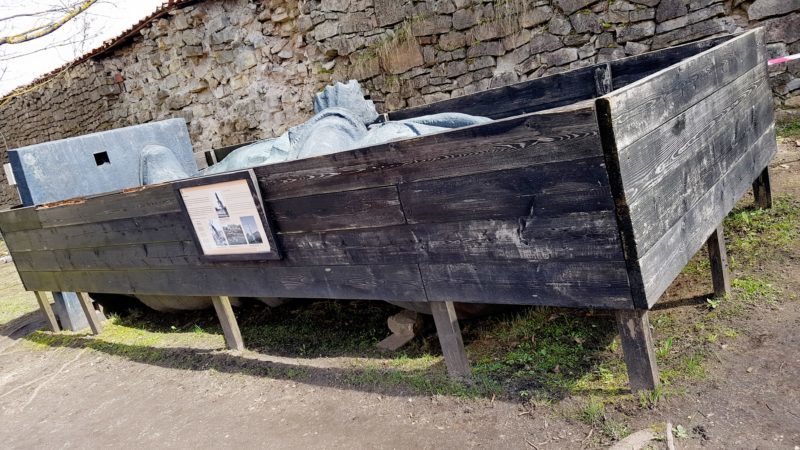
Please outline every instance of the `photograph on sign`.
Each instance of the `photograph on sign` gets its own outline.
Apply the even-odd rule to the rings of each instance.
[[[266,231],[255,202],[254,197],[246,180],[241,179],[204,185],[181,188],[180,194],[204,255],[230,255],[267,253],[272,250],[269,241],[265,239]]]

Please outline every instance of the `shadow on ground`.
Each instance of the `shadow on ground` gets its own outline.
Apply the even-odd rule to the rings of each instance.
[[[198,346],[208,345],[208,336],[217,340],[221,330],[212,311],[198,311],[175,314],[165,314],[138,308],[113,319],[113,325],[100,335],[35,333],[25,338],[30,342],[50,347],[88,348],[136,362],[184,370],[213,370],[219,372],[277,379],[291,379],[307,383],[395,395],[412,394],[437,394],[524,400],[531,398],[559,399],[576,392],[595,395],[616,395],[627,391],[625,371],[620,352],[614,342],[617,335],[613,317],[607,313],[534,307],[516,307],[492,316],[460,321],[474,373],[471,382],[454,382],[447,378],[432,320],[427,315],[422,334],[398,352],[386,353],[377,350],[374,345],[389,334],[385,320],[401,309],[383,302],[327,301],[300,301],[274,309],[250,303],[236,310],[247,351],[243,353],[228,352],[217,348],[196,348],[192,335],[196,332]],[[159,336],[140,345],[136,339],[124,337],[128,329],[132,333],[154,333]],[[607,364],[609,359],[613,360],[611,378],[601,363]]]

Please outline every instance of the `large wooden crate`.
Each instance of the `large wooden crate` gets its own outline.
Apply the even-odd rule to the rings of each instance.
[[[265,261],[209,261],[200,257],[173,183],[79,199],[66,204],[14,209],[0,213],[0,227],[27,290],[204,296],[250,296],[387,300],[411,302],[466,302],[541,305],[647,311],[763,171],[776,151],[771,91],[768,85],[764,32],[760,28],[737,36],[726,36],[615,61],[389,114],[393,120],[447,111],[489,116],[496,121],[442,133],[329,155],[252,169],[275,231],[282,259]],[[643,314],[619,315],[642,321]]]

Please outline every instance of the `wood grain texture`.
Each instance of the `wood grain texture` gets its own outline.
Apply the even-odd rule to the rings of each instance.
[[[41,290],[38,286],[57,286],[56,291],[76,291],[83,288],[90,292],[129,294],[180,295],[195,296],[200,295],[219,296],[223,295],[248,297],[259,296],[272,297],[420,301],[426,301],[418,266],[410,265],[362,266],[267,267],[263,266],[208,268],[185,267],[168,270],[163,269],[155,270],[71,271],[48,271],[20,272],[20,277],[24,279],[28,290]]]
[[[456,379],[468,378],[471,374],[469,362],[467,358],[459,325],[455,309],[452,302],[431,302],[430,307],[434,320],[438,337],[443,353],[449,376]]]
[[[455,301],[473,303],[534,304],[569,307],[585,307],[615,309],[625,309],[632,308],[630,289],[624,261],[610,262],[600,265],[592,263],[548,261],[537,261],[525,265],[505,263],[457,264],[420,264],[427,294],[430,301]]]
[[[743,192],[741,179],[752,181],[775,152],[775,144],[768,141],[773,119],[771,94],[764,62],[764,31],[757,29],[734,38],[649,77],[597,100],[598,117],[612,192],[614,196],[621,237],[635,303],[641,309],[651,307],[693,254],[700,248]]]
[[[617,261],[622,259],[613,215],[610,210],[560,213],[546,208],[527,217],[504,220],[484,220],[423,224],[366,229],[284,234],[277,237],[286,254],[283,260],[262,262],[259,266],[272,267],[323,265],[349,265],[466,262],[509,260]],[[185,233],[179,237],[186,240],[171,242],[149,242],[146,235],[137,244],[104,246],[95,248],[69,248],[69,243],[64,244],[65,248],[15,252],[15,261],[20,271],[107,270],[146,268],[195,267],[252,267],[252,262],[228,262],[223,264],[201,260],[193,243]]]
[[[41,224],[38,215],[34,207],[26,207],[24,208],[16,208],[2,211],[2,221],[0,221],[0,231],[4,237],[11,232],[19,230],[28,230],[40,228]]]
[[[592,98],[596,95],[594,87],[594,67],[587,67],[511,85],[488,90],[451,99],[389,113],[390,120],[399,120],[445,112],[456,112],[500,119],[567,105]],[[492,105],[491,109],[486,107]]]
[[[94,196],[85,198],[82,202],[74,204],[65,204],[61,206],[43,207],[36,207],[42,227],[51,227],[128,218],[133,218],[179,212],[180,208],[172,188],[172,184],[167,183]],[[125,202],[117,201],[122,197],[126,198]]]
[[[750,70],[758,64],[763,62],[766,55],[763,29],[757,29],[733,38],[722,45],[708,50],[611,93],[604,97],[611,104],[612,118],[618,148],[624,148],[658,127],[684,110]]]
[[[603,154],[596,138],[598,132],[593,107],[589,106],[580,109],[550,113],[538,113],[396,142],[329,155],[254,168],[266,201],[334,192],[339,192],[433,179],[446,178],[530,166],[585,159],[595,151],[598,157]]]
[[[730,276],[727,253],[725,244],[723,227],[720,224],[707,240],[707,250],[708,250],[713,287],[715,297],[724,297],[731,293],[731,285]]]
[[[400,196],[408,223],[446,222],[479,219],[500,219],[527,216],[536,204],[553,207],[549,197],[565,194],[575,195],[570,204],[573,211],[593,211],[612,208],[611,197],[597,188],[609,185],[606,170],[601,156],[582,160],[465,176],[400,185]],[[584,195],[587,201],[583,204]]]
[[[760,173],[777,151],[773,126],[766,130],[762,135],[732,166],[677,223],[673,225],[639,261],[648,302],[651,307],[680,272],[690,259],[702,246],[715,228],[733,208],[738,200],[745,194],[756,174]]]
[[[641,390],[653,390],[660,384],[659,373],[655,356],[653,339],[651,334],[648,310],[634,310],[628,311],[620,310],[615,313],[625,361],[629,378],[629,385],[634,393]]]
[[[728,35],[667,48],[609,62],[613,76],[613,89],[619,89],[652,74],[678,63],[687,58],[717,46],[733,38],[733,36]]]
[[[620,163],[632,220],[635,225],[636,240],[641,252],[645,252],[704,195],[729,168],[772,124],[772,100],[764,69],[762,65],[755,70],[762,76],[755,81],[746,75],[717,92],[727,103],[712,95],[650,134],[660,136],[660,146],[654,146],[649,136],[636,142],[622,154]],[[664,150],[661,155],[653,155],[651,160],[635,167],[626,156],[635,152],[646,153],[648,149],[658,148]],[[675,134],[672,130],[680,124],[686,124],[681,133]],[[739,84],[751,87],[739,90]],[[734,92],[742,95],[734,96],[726,95]]]
[[[230,302],[229,298],[225,296],[213,296],[212,302],[222,328],[227,348],[232,350],[241,351],[245,349],[240,330]]]
[[[57,227],[51,227],[11,232],[4,236],[11,252],[22,252],[34,250],[46,250],[95,248],[136,244],[170,242],[193,239],[188,223],[182,214],[177,212],[160,215],[147,216]]]
[[[318,232],[341,229],[380,227],[405,223],[405,219],[396,186],[315,195],[298,198],[275,200],[268,204],[277,231],[284,233],[307,232],[314,231]]]

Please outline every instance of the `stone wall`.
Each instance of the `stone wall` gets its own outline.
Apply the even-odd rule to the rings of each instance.
[[[794,0],[324,0],[295,1],[207,0],[176,10],[144,27],[137,37],[111,51],[66,70],[31,92],[0,100],[0,132],[9,148],[171,117],[185,117],[197,152],[275,135],[312,115],[311,96],[331,80],[359,79],[383,111],[427,103],[587,65],[761,25],[767,28],[770,56],[800,53],[800,5]],[[771,68],[775,101],[789,107],[800,107],[800,60]],[[0,205],[15,203],[14,195],[0,175]],[[0,160],[8,162],[4,150]]]

